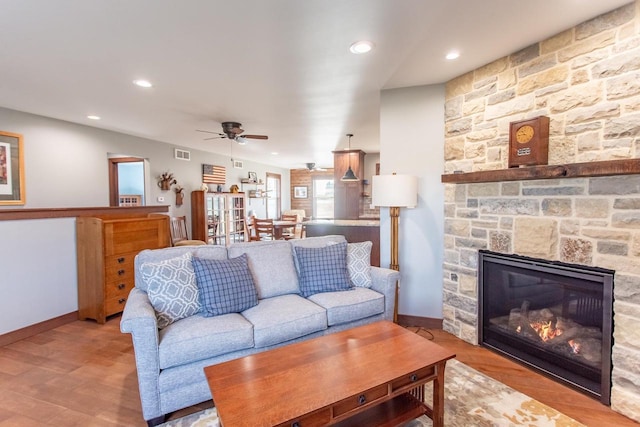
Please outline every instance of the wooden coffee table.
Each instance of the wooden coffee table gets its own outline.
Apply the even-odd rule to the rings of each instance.
[[[434,427],[443,427],[444,397],[444,373],[446,361],[455,357],[455,354],[391,322],[383,321],[312,339],[207,367],[205,372],[222,427],[290,426],[299,427],[332,425],[345,426],[396,426],[425,414],[432,418]],[[431,406],[424,402],[424,384],[433,381],[433,401]]]

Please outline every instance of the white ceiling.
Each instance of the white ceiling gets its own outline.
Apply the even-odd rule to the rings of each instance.
[[[331,150],[346,148],[346,133],[353,133],[352,146],[368,152],[379,152],[379,95],[381,89],[441,83],[631,1],[621,0],[157,0],[0,0],[0,106],[175,144],[229,155],[231,142],[225,139],[203,140],[206,136],[194,129],[220,130],[222,121],[239,121],[248,134],[268,134],[269,141],[249,140],[248,145],[233,147],[234,156],[293,169],[309,161],[325,167],[333,165]],[[347,48],[356,40],[373,40],[376,49],[366,55],[352,55]],[[152,89],[141,89],[131,83],[140,77],[154,82]],[[462,56],[453,62],[443,59],[449,50],[458,50]],[[103,117],[98,123],[85,118],[90,113]]]

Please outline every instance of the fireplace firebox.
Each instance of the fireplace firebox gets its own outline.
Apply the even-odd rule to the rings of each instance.
[[[549,261],[514,255],[508,255],[481,250],[479,254],[479,340],[480,344],[534,368],[586,394],[599,399],[604,404],[610,405],[611,373],[612,318],[614,271],[598,268]]]

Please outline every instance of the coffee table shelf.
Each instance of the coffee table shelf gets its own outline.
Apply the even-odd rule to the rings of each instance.
[[[335,427],[360,427],[365,426],[388,427],[395,427],[401,424],[417,418],[430,412],[429,408],[410,393],[404,393],[390,400],[374,406],[347,419],[341,422],[334,424]]]

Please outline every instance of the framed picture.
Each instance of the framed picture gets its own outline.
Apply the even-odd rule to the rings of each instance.
[[[24,167],[23,144],[23,139],[22,135],[14,133],[0,131],[0,205],[25,205],[25,186]]]
[[[307,197],[307,186],[294,186],[294,198],[302,199],[306,199]]]
[[[257,182],[257,176],[256,172],[248,172],[248,176],[249,180],[253,182]]]

